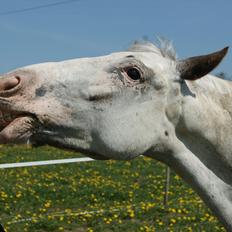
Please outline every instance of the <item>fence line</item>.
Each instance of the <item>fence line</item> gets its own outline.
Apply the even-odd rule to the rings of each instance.
[[[127,210],[127,214],[131,213],[128,211],[132,210],[138,213],[144,211],[143,207],[146,206],[150,205],[149,208],[153,208],[158,206],[155,203],[151,202],[145,202],[144,201],[145,205],[137,204],[131,204],[126,206],[116,207],[111,207],[107,209],[95,209],[88,211],[75,211],[67,209],[63,211],[53,212],[47,213],[43,215],[34,216],[26,218],[16,219],[10,220],[5,224],[8,225],[21,223],[30,222],[34,223],[38,222],[43,219],[50,216],[54,219],[56,217],[78,217],[88,215],[106,214],[108,213],[112,214],[113,213],[119,213],[123,212],[124,214]],[[176,219],[178,216],[182,218],[187,216],[190,217],[195,215],[190,215],[182,214],[180,215],[175,215]],[[204,225],[210,223],[210,221],[202,221],[197,223]],[[166,214],[171,214],[166,210],[168,209],[162,209],[168,213]],[[167,227],[169,223],[167,220],[165,223]],[[4,218],[4,220],[12,218],[13,217],[7,217],[9,218]],[[201,203],[203,203],[202,200]],[[182,227],[181,224],[180,227]]]
[[[49,216],[54,217],[59,217],[64,216],[62,217],[75,216],[82,216],[90,214],[92,215],[102,213],[108,213],[119,212],[124,209],[125,209],[125,207],[122,209],[118,208],[114,208],[110,210],[100,210],[84,211],[80,212],[76,211],[72,211],[69,213],[65,211],[56,212],[48,214],[41,215],[40,217],[34,217],[24,218],[16,220],[11,220],[13,221],[8,222],[8,224],[14,224],[28,222],[35,220],[38,221],[42,219],[40,218],[44,218]]]
[[[85,162],[94,161],[93,159],[86,157],[82,157],[84,158],[79,158],[61,159],[52,160],[40,161],[27,162],[13,163],[8,163],[0,164],[0,169],[14,168],[19,167],[23,167],[40,166],[44,165],[61,164]]]
[[[75,217],[89,215],[104,214],[108,213],[121,212],[125,212],[125,210],[133,210],[137,211],[142,209],[142,207],[141,202],[138,206],[138,204],[131,204],[126,206],[116,207],[111,207],[107,209],[94,209],[89,211],[87,210],[83,211],[77,210],[79,211],[74,211],[69,209],[63,210],[65,211],[51,212],[49,214],[49,212],[39,216],[34,216],[26,218],[17,219],[9,220],[8,225],[13,224],[22,223],[35,220],[37,221],[41,220],[41,219],[49,216],[54,217],[62,217],[60,216],[67,217]],[[157,205],[152,202],[144,202],[144,206],[149,205],[150,208],[157,207],[155,206]],[[1,218],[5,220],[13,217],[8,217],[6,218]]]

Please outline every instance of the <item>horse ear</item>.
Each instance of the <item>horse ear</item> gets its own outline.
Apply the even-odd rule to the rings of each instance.
[[[215,68],[222,60],[227,53],[229,48],[230,47],[226,47],[221,50],[211,54],[193,57],[188,58],[177,62],[177,70],[179,71],[180,75],[181,78],[187,80],[195,80],[200,78],[207,74]]]

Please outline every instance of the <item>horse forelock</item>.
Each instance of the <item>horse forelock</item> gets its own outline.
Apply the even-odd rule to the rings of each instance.
[[[156,53],[162,56],[172,60],[176,62],[177,58],[176,52],[173,45],[171,41],[163,38],[159,38],[159,46],[149,41],[136,41],[130,46],[128,50],[130,51],[137,52],[151,52]]]

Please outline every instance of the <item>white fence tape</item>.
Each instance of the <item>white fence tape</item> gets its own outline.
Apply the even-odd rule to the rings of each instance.
[[[82,157],[84,158],[78,158],[62,159],[52,160],[42,161],[26,162],[14,163],[10,163],[0,164],[0,169],[12,168],[21,167],[41,166],[44,165],[61,164],[70,163],[74,163],[94,161],[95,160],[87,157]]]
[[[9,221],[9,224],[23,223],[24,222],[33,221],[33,219],[38,221],[42,219],[40,218],[44,218],[49,216],[54,217],[59,217],[64,216],[62,217],[73,216],[80,216],[89,215],[89,214],[93,215],[97,214],[102,213],[102,214],[107,213],[119,212],[123,210],[125,211],[128,208],[124,207],[122,208],[113,208],[105,210],[100,209],[102,210],[83,211],[72,211],[69,213],[68,213],[64,211],[51,213],[49,214],[40,215],[40,217],[36,216],[38,217],[24,218],[16,220]],[[133,207],[135,206],[133,205],[132,205]]]

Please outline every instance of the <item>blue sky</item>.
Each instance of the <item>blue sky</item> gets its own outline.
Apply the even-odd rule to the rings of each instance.
[[[225,46],[230,46],[231,50],[223,62],[213,73],[224,71],[229,75],[232,75],[232,0],[188,0],[103,0],[78,0],[72,3],[29,11],[16,14],[3,15],[2,13],[12,10],[17,10],[60,1],[58,0],[0,0],[0,73],[6,72],[18,67],[30,64],[43,62],[60,60],[88,56],[97,56],[107,54],[116,51],[125,50],[133,41],[146,37],[150,40],[154,41],[157,36],[162,36],[170,39],[173,43],[180,58],[208,53],[222,48]]]

